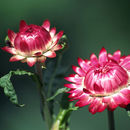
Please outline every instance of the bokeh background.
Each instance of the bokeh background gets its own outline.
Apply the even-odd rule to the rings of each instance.
[[[19,22],[22,18],[29,24],[36,24],[41,25],[45,19],[50,19],[52,26],[56,26],[58,31],[63,30],[67,36],[68,40],[69,48],[64,55],[63,66],[69,66],[73,64],[77,65],[77,57],[88,58],[92,52],[98,54],[100,50],[104,45],[108,52],[112,53],[118,49],[122,50],[122,54],[128,55],[130,48],[130,0],[4,0],[0,0],[0,46],[3,46],[5,35],[6,37],[8,28],[9,28],[17,32],[19,27]],[[2,88],[0,94],[0,130],[46,130],[45,124],[42,121],[39,109],[39,99],[37,89],[34,83],[33,84],[29,77],[16,77],[13,81],[20,103],[25,103],[26,106],[22,108],[18,108],[11,104],[8,99],[4,96]],[[71,130],[107,130],[108,125],[107,122],[107,111],[93,115],[88,112],[88,108],[87,106],[77,111],[73,112],[71,119]],[[25,69],[31,71],[34,69],[29,67],[25,64],[19,63],[9,63],[9,58],[11,55],[4,52],[0,49],[0,76],[1,76],[9,72],[10,69],[14,70],[18,68]],[[116,130],[130,130],[130,119],[124,109],[118,108],[115,111],[115,118]]]

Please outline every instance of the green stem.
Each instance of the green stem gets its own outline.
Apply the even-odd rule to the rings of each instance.
[[[50,97],[51,95],[51,91],[52,85],[56,75],[57,70],[60,64],[62,58],[62,54],[59,54],[57,60],[55,69],[51,77],[49,82],[48,89],[47,97]]]
[[[43,83],[42,72],[41,64],[40,63],[36,63],[35,67],[35,71],[38,76],[40,80],[40,82],[37,82],[38,86],[39,93],[41,102],[41,113],[44,120],[45,118],[45,122],[46,122],[49,129],[50,130],[52,124],[52,120],[50,112],[47,101],[46,102],[46,97]]]
[[[54,124],[53,125],[51,130],[60,130],[60,126],[65,117],[68,112],[69,111],[65,109],[61,109]]]
[[[109,130],[115,130],[114,117],[114,112],[108,110],[108,118]]]

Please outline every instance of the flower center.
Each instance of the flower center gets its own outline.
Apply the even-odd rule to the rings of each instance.
[[[35,30],[31,27],[25,31],[27,32],[25,33],[31,33]]]
[[[92,95],[98,96],[102,96],[111,95],[113,93],[115,93],[121,89],[123,88],[121,87],[126,87],[128,83],[128,75],[126,71],[120,66],[117,64],[113,62],[107,62],[109,63],[105,63],[107,64],[103,66],[92,66],[88,71],[85,77],[84,84],[85,87],[84,87],[87,91],[88,92]]]
[[[94,74],[100,73],[105,74],[110,71],[110,70],[109,66],[105,65],[106,66],[101,66],[98,68],[96,68],[94,72],[96,73]]]

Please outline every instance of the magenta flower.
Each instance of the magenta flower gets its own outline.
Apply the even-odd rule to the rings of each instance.
[[[45,62],[46,58],[47,57],[51,58],[56,57],[56,55],[55,51],[56,51],[62,48],[63,47],[59,44],[57,44],[59,40],[62,36],[63,35],[63,31],[60,31],[57,35],[56,33],[56,29],[55,27],[51,29],[50,28],[50,22],[47,20],[43,22],[42,26],[32,25],[34,24],[28,25],[27,25],[25,21],[22,20],[20,23],[20,28],[18,33],[16,33],[10,30],[8,30],[8,36],[10,41],[10,45],[8,46],[3,47],[2,49],[14,55],[10,58],[10,62],[22,60],[20,61],[24,62],[28,62],[26,63],[30,66],[32,66],[37,62]]]
[[[78,101],[75,106],[82,107],[90,104],[89,109],[89,111],[93,114],[104,111],[106,108],[111,111],[115,110],[118,106],[125,108],[130,102],[130,55],[128,56],[122,56],[121,58],[121,53],[118,49],[113,55],[109,54],[107,54],[107,51],[103,47],[99,53],[99,57],[98,60],[95,54],[90,55],[90,60],[89,60],[78,58],[78,63],[80,67],[72,66],[73,70],[77,73],[76,74],[72,74],[68,77],[65,77],[66,80],[72,82],[71,84],[65,84],[65,88],[66,87],[70,88],[69,94],[70,92],[69,99],[70,97],[72,102],[74,100],[78,100]]]

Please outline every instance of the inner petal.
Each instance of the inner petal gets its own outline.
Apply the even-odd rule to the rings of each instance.
[[[119,90],[123,87],[127,85],[128,81],[128,75],[126,71],[121,67],[118,64],[110,62],[103,66],[95,67],[90,67],[92,68],[88,70],[88,72],[85,77],[84,84],[84,85],[88,91],[90,91],[95,95],[99,96],[103,96],[110,95],[112,93],[114,93]]]

